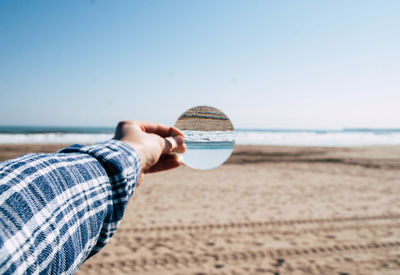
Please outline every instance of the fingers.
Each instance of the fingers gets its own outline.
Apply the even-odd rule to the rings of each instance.
[[[138,122],[138,123],[142,129],[144,131],[148,133],[152,133],[162,136],[160,137],[177,136],[184,136],[182,132],[178,129],[176,127],[168,126],[159,123],[151,122]]]
[[[181,154],[185,153],[186,149],[186,145],[184,143],[184,137],[182,136],[175,136],[174,138],[177,143],[178,146],[174,152]]]
[[[172,169],[178,167],[183,164],[183,158],[181,155],[171,154],[163,154],[160,158],[158,162],[147,171],[146,172],[146,173],[150,173],[162,171]]]
[[[150,122],[141,122],[133,120],[129,121],[121,121],[117,126],[114,138],[124,141],[134,148],[139,154],[142,160],[142,169],[143,173],[160,171],[174,168],[179,166],[182,164],[182,160],[175,155],[171,155],[171,153],[184,153],[186,150],[186,146],[184,143],[184,135],[179,129],[158,123]]]
[[[164,144],[163,153],[166,154],[174,152],[180,153],[184,153],[186,150],[186,146],[184,143],[184,137],[182,136],[177,136],[173,137],[168,137],[164,138]]]

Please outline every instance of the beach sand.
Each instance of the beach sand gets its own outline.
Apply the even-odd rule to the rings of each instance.
[[[314,147],[242,146],[237,146],[232,157],[221,167],[207,171],[198,171],[185,167],[156,174],[146,175],[143,183],[135,192],[120,227],[111,241],[101,252],[85,262],[77,274],[237,274],[400,274],[400,147],[319,148]],[[4,155],[13,156],[13,152],[34,151],[39,146],[3,145],[0,149],[0,158],[4,159]],[[51,151],[60,148],[53,144]]]
[[[234,129],[232,124],[228,117],[224,113],[217,109],[213,107],[205,106],[198,106],[190,109],[180,116],[174,125],[181,130],[186,130],[209,131],[231,131]]]

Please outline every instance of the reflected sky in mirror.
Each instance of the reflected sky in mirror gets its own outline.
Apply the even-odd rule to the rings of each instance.
[[[184,155],[184,163],[189,167],[203,170],[215,168],[225,162],[230,156],[234,147],[234,131],[183,131],[185,138],[185,143],[187,147],[187,151]]]

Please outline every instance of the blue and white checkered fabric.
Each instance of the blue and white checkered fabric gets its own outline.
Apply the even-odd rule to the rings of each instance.
[[[120,141],[113,140],[89,146],[74,145],[53,154],[28,154],[13,160],[0,162],[0,274],[73,274],[86,259],[99,251],[110,239],[120,223],[125,209],[139,179],[141,163],[139,156],[130,146]]]

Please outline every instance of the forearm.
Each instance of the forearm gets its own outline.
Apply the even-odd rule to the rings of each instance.
[[[0,238],[0,273],[8,272],[25,273],[37,272],[50,273],[64,273],[69,274],[75,272],[84,260],[94,254],[107,243],[118,226],[128,201],[138,181],[140,170],[140,159],[134,150],[122,142],[113,140],[106,143],[83,147],[79,146],[73,146],[65,149],[56,154],[46,155],[41,154],[22,157],[12,162],[8,162],[1,168],[0,189]]]

